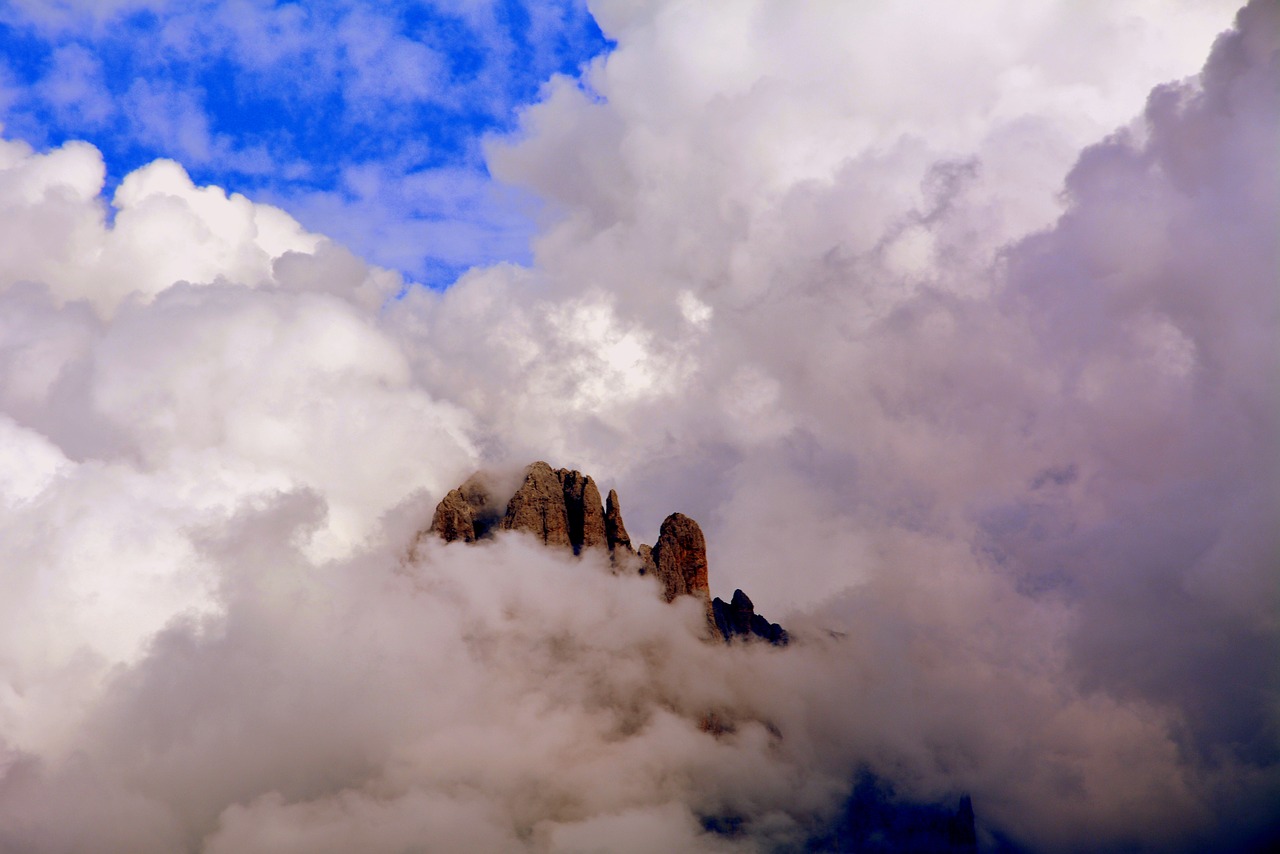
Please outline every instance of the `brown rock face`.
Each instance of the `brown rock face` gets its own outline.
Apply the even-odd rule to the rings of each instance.
[[[708,600],[709,592],[705,539],[698,524],[692,519],[679,513],[672,513],[662,524],[659,537],[652,551],[655,567],[655,572],[663,586],[664,599],[669,602],[679,595],[693,595]]]
[[[616,490],[611,489],[606,499],[604,520],[606,541],[610,551],[621,548],[628,552],[633,552],[631,541],[623,522],[619,501]]]
[[[478,473],[471,477],[458,488],[450,491],[436,508],[430,529],[447,542],[458,540],[472,542],[488,533],[500,517],[495,507],[487,479],[482,474]]]
[[[575,555],[588,548],[608,548],[615,572],[631,572],[658,577],[663,598],[669,602],[685,594],[701,599],[706,609],[709,636],[724,639],[761,638],[782,646],[788,641],[785,631],[756,614],[749,598],[738,590],[730,603],[710,599],[705,538],[696,521],[676,512],[663,521],[656,545],[634,547],[625,526],[617,493],[611,489],[603,507],[599,490],[593,479],[575,470],[552,468],[541,460],[526,468],[524,481],[502,510],[485,475],[477,474],[446,495],[435,510],[430,530],[445,540],[471,542],[492,534],[495,529],[529,532],[548,545],[573,548]]]
[[[527,469],[524,482],[508,503],[501,525],[503,530],[517,530],[531,532],[546,544],[571,547],[576,554],[587,548],[607,546],[605,517],[598,488],[591,478],[577,471],[565,469],[554,470],[544,462],[536,462]]]
[[[546,462],[539,461],[529,466],[523,483],[508,503],[501,525],[501,529],[531,532],[548,545],[571,547],[568,515],[565,503],[564,488],[556,472]]]
[[[476,539],[472,509],[460,489],[452,489],[436,507],[431,524],[431,530],[447,542],[459,540],[470,543]]]

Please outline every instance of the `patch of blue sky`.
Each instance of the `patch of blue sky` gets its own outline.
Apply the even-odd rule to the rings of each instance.
[[[511,131],[519,107],[535,100],[543,83],[555,74],[578,76],[586,62],[611,48],[581,0],[478,0],[281,2],[269,0],[175,3],[164,0],[64,1],[0,0],[0,119],[6,135],[45,149],[72,139],[86,139],[104,152],[110,193],[126,173],[161,156],[179,161],[198,183],[212,183],[285,208],[307,227],[338,239],[363,256],[431,286],[445,286],[470,266],[504,260],[528,262],[533,201],[489,179],[480,148],[484,135]]]

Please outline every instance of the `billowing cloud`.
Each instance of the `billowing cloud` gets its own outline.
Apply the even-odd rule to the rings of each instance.
[[[922,802],[972,794],[984,840],[1040,850],[1241,849],[1277,831],[1280,686],[1276,685],[1280,403],[1277,399],[1280,53],[1277,5],[1254,0],[1191,79],[1212,11],[1197,5],[1147,21],[1139,4],[946,6],[924,23],[895,9],[831,4],[816,19],[793,3],[600,5],[593,11],[618,46],[580,85],[553,81],[513,138],[490,144],[491,168],[551,203],[532,265],[475,268],[444,292],[410,288],[268,206],[194,182],[166,160],[129,175],[106,207],[101,156],[82,143],[39,154],[17,142],[0,150],[0,567],[0,846],[24,851],[789,850],[822,833],[863,768]],[[585,469],[621,492],[633,538],[650,541],[667,511],[688,512],[707,529],[714,594],[742,587],[797,640],[785,649],[704,644],[697,606],[663,605],[648,582],[508,536],[474,547],[430,543],[415,560],[408,548],[440,494],[481,464],[505,470],[539,457]]]

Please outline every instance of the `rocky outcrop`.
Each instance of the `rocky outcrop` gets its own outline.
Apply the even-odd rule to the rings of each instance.
[[[526,531],[541,539],[543,543],[552,546],[572,547],[563,484],[557,472],[544,462],[538,461],[527,468],[523,483],[509,501],[500,527],[504,530]]]
[[[474,475],[458,488],[448,492],[436,508],[429,531],[447,542],[475,542],[499,530],[528,532],[548,546],[570,548],[578,555],[586,549],[609,550],[616,572],[630,571],[657,577],[663,598],[669,603],[680,596],[694,596],[705,605],[709,634],[727,640],[760,638],[779,645],[787,643],[786,631],[756,614],[750,599],[739,589],[729,604],[710,598],[705,537],[695,520],[676,512],[663,521],[656,544],[633,549],[616,491],[610,490],[603,507],[598,487],[591,477],[573,469],[553,469],[541,460],[527,467],[522,484],[503,506],[495,498],[490,482],[482,473]]]
[[[599,491],[592,478],[575,471],[561,469],[557,473],[562,485],[569,529],[570,541],[576,553],[588,548],[607,548],[607,536],[605,516]]]
[[[487,535],[502,517],[501,511],[495,507],[491,488],[486,477],[480,472],[471,477],[459,487],[449,491],[436,509],[429,529],[447,542],[458,540],[472,542]]]
[[[662,524],[658,540],[652,551],[655,573],[662,585],[664,598],[669,602],[679,595],[691,595],[709,600],[709,589],[705,540],[700,528],[694,520],[679,513],[672,513]]]
[[[622,518],[620,504],[616,490],[610,489],[605,504],[605,514],[604,521],[607,546],[611,552],[621,549],[629,553],[633,551],[631,541]]]
[[[527,468],[524,481],[508,503],[501,525],[502,530],[528,531],[548,545],[570,547],[577,553],[586,548],[607,548],[606,521],[598,488],[591,478],[575,470],[561,469],[555,470],[540,460]]]
[[[447,542],[457,541],[472,542],[476,539],[472,509],[465,499],[460,489],[452,489],[437,506],[431,524],[431,530]]]
[[[779,646],[785,646],[789,641],[788,633],[778,624],[770,622],[762,616],[755,613],[752,601],[741,589],[736,589],[730,602],[726,603],[717,597],[712,602],[713,619],[717,628],[727,641],[760,639]]]

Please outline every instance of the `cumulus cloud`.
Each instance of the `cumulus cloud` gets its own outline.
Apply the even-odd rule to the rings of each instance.
[[[445,292],[410,289],[271,207],[193,183],[177,163],[160,161],[128,176],[107,206],[100,154],[81,143],[41,153],[7,141],[0,160],[0,584],[0,847],[38,851],[650,850],[787,851],[821,834],[864,768],[919,802],[973,795],[984,840],[1043,850],[1243,848],[1273,833],[1280,782],[1276,679],[1280,405],[1273,382],[1278,328],[1277,6],[1254,0],[1193,79],[1209,6],[1144,19],[1140,4],[947,7],[925,23],[896,10],[832,4],[815,20],[793,4],[601,4],[593,10],[618,45],[582,86],[553,81],[515,138],[491,145],[492,168],[552,203],[532,265],[473,269]],[[696,603],[662,604],[648,582],[508,535],[475,547],[430,543],[412,560],[408,548],[441,493],[481,464],[506,470],[537,457],[582,468],[620,490],[633,538],[650,541],[667,511],[692,514],[708,532],[713,594],[742,587],[797,639],[788,649],[705,644]],[[1110,43],[1133,48],[1107,66],[1090,52]]]
[[[6,649],[9,659],[6,739],[39,746],[56,737],[76,701],[116,664],[133,660],[175,615],[214,609],[218,577],[198,555],[197,531],[282,490],[323,490],[327,505],[306,544],[317,560],[354,549],[388,506],[421,489],[439,490],[474,459],[465,413],[414,388],[406,359],[375,323],[379,305],[402,285],[398,277],[368,268],[341,249],[307,233],[283,212],[213,188],[196,188],[178,165],[164,160],[130,175],[117,190],[110,224],[101,198],[102,164],[96,151],[79,143],[38,155],[19,143],[6,143],[3,181],[6,210],[0,360],[6,441]],[[361,465],[350,465],[349,454],[365,447]]]
[[[571,72],[604,45],[582,0],[534,3],[372,2],[368,0],[314,5],[244,0],[176,4],[163,0],[64,0],[56,3],[13,3],[0,10],[0,78],[15,78],[0,100],[0,118],[15,134],[38,144],[72,138],[90,138],[107,152],[113,183],[126,171],[158,156],[178,159],[199,178],[243,190],[287,208],[295,217],[381,263],[442,287],[471,265],[500,259],[527,261],[530,225],[524,203],[491,184],[476,140],[484,131],[510,129],[515,106],[536,99],[540,84],[555,72]],[[390,191],[371,193],[366,177],[377,175]],[[441,216],[462,198],[469,200],[466,210]]]

